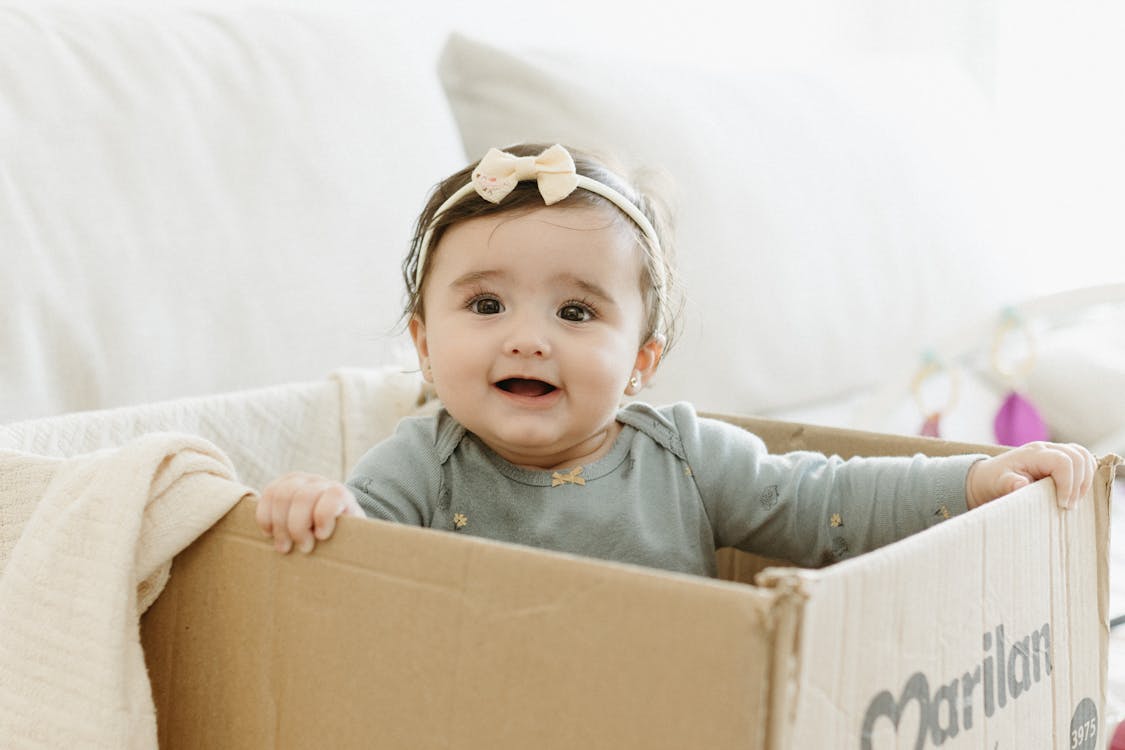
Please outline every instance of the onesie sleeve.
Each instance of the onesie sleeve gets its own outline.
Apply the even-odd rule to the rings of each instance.
[[[725,422],[697,417],[688,405],[677,405],[672,412],[690,465],[715,534],[716,547],[729,546],[807,567],[818,567],[886,545],[966,511],[965,480],[970,466],[984,455],[931,458],[919,454],[912,457],[877,457],[848,459],[805,451],[770,455],[762,440],[748,431]]]
[[[439,423],[433,416],[403,419],[390,437],[372,447],[357,463],[346,483],[347,487],[354,493],[361,507],[369,517],[418,526],[430,526],[441,489],[443,472],[437,446]]]

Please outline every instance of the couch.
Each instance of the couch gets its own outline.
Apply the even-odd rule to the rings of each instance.
[[[322,378],[339,367],[415,367],[400,321],[399,265],[417,212],[431,184],[493,145],[536,138],[609,152],[667,196],[677,212],[679,260],[688,298],[684,336],[644,398],[660,402],[689,398],[704,410],[759,414],[896,432],[916,432],[928,412],[941,409],[944,436],[991,441],[991,418],[1007,385],[1030,389],[1061,438],[1119,450],[1125,416],[1096,406],[1125,379],[1125,346],[1119,336],[1121,284],[1038,297],[998,224],[997,134],[986,87],[955,59],[857,54],[829,63],[787,60],[720,69],[628,49],[573,48],[569,36],[524,34],[526,14],[475,23],[492,38],[458,32],[455,12],[441,4],[411,12],[361,3],[205,2],[9,3],[0,9],[0,226],[4,271],[0,281],[0,423]],[[1039,334],[1036,365],[1016,385],[999,382],[987,356],[1004,309],[1017,309]],[[1074,315],[1096,309],[1107,336],[1090,335],[1090,321]],[[1074,351],[1089,374],[1074,388]]]

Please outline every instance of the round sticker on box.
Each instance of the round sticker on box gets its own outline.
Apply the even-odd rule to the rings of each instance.
[[[1070,750],[1097,750],[1097,739],[1098,731],[1096,706],[1090,698],[1084,698],[1079,703],[1072,718],[1070,733]]]

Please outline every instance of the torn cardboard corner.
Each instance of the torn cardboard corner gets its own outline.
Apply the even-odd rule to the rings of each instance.
[[[142,622],[162,747],[409,748],[758,748],[1101,747],[1107,647],[1109,489],[1117,456],[1102,458],[1096,487],[1075,512],[1059,511],[1047,480],[895,544],[822,570],[762,567],[751,556],[724,550],[722,581],[673,574],[373,521],[343,518],[335,537],[310,556],[276,554],[253,522],[253,504],[246,500],[175,560],[171,582]],[[756,432],[776,451],[805,447],[845,455],[940,454],[1000,449],[729,417]]]

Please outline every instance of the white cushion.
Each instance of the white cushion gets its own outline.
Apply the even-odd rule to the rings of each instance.
[[[398,264],[408,245],[412,222],[434,180],[462,164],[455,127],[436,78],[431,50],[413,43],[413,20],[398,10],[338,3],[329,8],[237,3],[133,5],[26,1],[0,8],[0,228],[0,423],[81,409],[102,408],[320,377],[334,367],[394,362],[402,339],[391,335],[402,302]]]
[[[1125,456],[1125,307],[1120,306],[1091,311],[1078,321],[1046,332],[1038,341],[1034,366],[1022,387],[1050,426],[1052,439],[1076,442],[1087,446],[1099,453],[1113,452]]]
[[[657,402],[685,398],[706,409],[754,413],[829,398],[879,383],[885,372],[915,361],[940,336],[1020,295],[1019,264],[1008,262],[997,240],[994,218],[991,124],[988,106],[968,77],[937,62],[859,62],[826,69],[756,71],[727,74],[596,55],[575,58],[560,50],[538,49],[518,52],[455,35],[444,49],[440,71],[470,159],[479,158],[488,147],[529,140],[562,143],[612,154],[633,165],[663,168],[677,192],[679,265],[689,298],[684,339],[664,364],[647,398]]]

